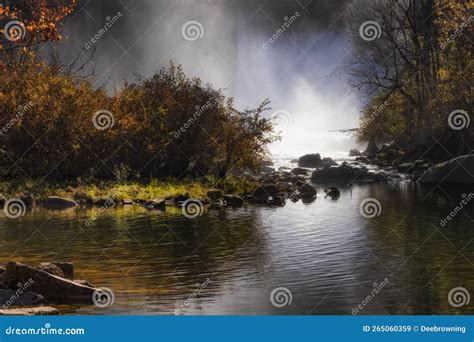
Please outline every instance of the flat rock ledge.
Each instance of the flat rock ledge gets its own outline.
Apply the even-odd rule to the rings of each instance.
[[[52,307],[46,306],[42,307],[28,307],[18,308],[4,309],[0,309],[0,316],[11,315],[20,316],[24,316],[47,315],[58,315],[60,314],[58,310]]]

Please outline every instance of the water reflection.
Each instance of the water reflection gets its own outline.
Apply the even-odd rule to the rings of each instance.
[[[151,212],[139,207],[126,207],[108,210],[97,215],[98,209],[53,211],[36,208],[18,220],[0,216],[0,261],[16,260],[34,264],[49,261],[73,261],[76,266],[76,278],[88,280],[97,286],[110,287],[115,293],[115,304],[104,309],[91,306],[60,306],[61,312],[72,314],[175,314],[210,314],[350,314],[362,301],[366,302],[359,314],[474,314],[473,305],[453,309],[448,303],[448,292],[452,287],[463,286],[474,295],[474,246],[473,203],[469,205],[444,227],[439,226],[441,219],[450,213],[459,202],[462,189],[438,190],[418,188],[404,182],[396,186],[368,185],[355,187],[349,191],[342,189],[337,201],[324,197],[324,189],[318,189],[319,197],[311,203],[288,203],[283,207],[270,208],[254,206],[233,210],[207,212],[196,219],[187,219],[177,210]],[[380,215],[372,219],[363,218],[359,212],[360,201],[369,197],[377,199],[381,205]],[[271,304],[270,293],[277,287],[284,287],[291,291],[292,299],[290,305],[279,308]],[[386,278],[388,284],[367,303],[366,297]],[[97,214],[96,219],[88,227],[84,222]]]

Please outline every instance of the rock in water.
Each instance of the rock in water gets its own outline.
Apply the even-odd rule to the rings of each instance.
[[[253,195],[256,198],[260,200],[267,200],[270,198],[275,198],[276,196],[280,191],[276,185],[274,184],[266,184],[261,186],[260,186],[254,190]]]
[[[19,282],[23,284],[30,283],[28,290],[36,292],[42,295],[48,302],[69,303],[92,303],[93,294],[97,289],[75,283],[73,281],[50,274],[39,269],[23,264],[15,262],[8,262],[6,270],[3,276],[6,286],[10,289],[16,289]]]
[[[52,262],[52,264],[60,268],[63,273],[64,278],[72,280],[74,275],[74,267],[73,263],[69,262]]]
[[[52,307],[45,306],[43,307],[19,308],[5,309],[0,309],[0,316],[5,315],[30,316],[39,315],[45,316],[48,315],[58,315],[60,314],[58,310]]]
[[[234,195],[224,195],[224,200],[228,206],[235,207],[242,207],[244,204],[244,202],[242,198]]]
[[[45,200],[44,205],[45,207],[54,209],[58,209],[71,208],[77,206],[77,204],[74,200],[70,198],[66,198],[55,196],[50,196]]]
[[[426,171],[418,180],[419,183],[424,184],[442,183],[445,184],[474,184],[474,155],[464,155],[433,166]]]
[[[209,190],[207,193],[208,198],[212,201],[217,201],[222,199],[223,198],[223,194],[222,191],[215,189],[211,189],[213,190]]]
[[[300,187],[299,191],[301,198],[305,199],[317,197],[317,193],[316,189],[309,184],[304,184],[304,185]]]
[[[359,157],[363,156],[362,152],[361,152],[357,149],[351,149],[349,153],[349,157]]]
[[[25,287],[21,287],[16,290],[6,289],[0,289],[0,307],[26,306],[30,306],[42,304],[46,301],[43,296],[37,293],[31,291],[27,291],[26,286]]]
[[[322,166],[322,162],[321,157],[319,153],[315,154],[308,154],[303,156],[298,159],[298,166],[301,167],[317,168]]]
[[[166,202],[164,199],[158,198],[146,202],[145,204],[145,208],[152,210],[165,210],[166,208]]]

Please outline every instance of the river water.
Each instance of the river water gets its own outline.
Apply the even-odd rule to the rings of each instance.
[[[33,265],[50,261],[72,261],[75,265],[75,279],[86,279],[98,287],[111,288],[114,294],[114,303],[109,307],[59,305],[62,314],[166,314],[203,315],[370,314],[474,314],[474,298],[466,305],[454,308],[448,300],[451,288],[462,287],[474,296],[474,203],[464,206],[446,225],[440,222],[461,203],[463,188],[455,191],[421,189],[407,183],[393,184],[367,184],[343,191],[338,201],[325,198],[322,189],[318,188],[318,198],[312,203],[288,203],[282,208],[253,206],[237,209],[205,212],[195,219],[185,218],[179,209],[171,209],[166,212],[148,211],[138,206],[109,209],[101,213],[96,209],[79,209],[54,211],[36,208],[17,219],[10,219],[0,212],[0,262],[12,260],[25,262]],[[363,217],[360,211],[360,202],[372,197],[381,203],[374,218]],[[86,220],[94,216],[98,217],[87,227]]]

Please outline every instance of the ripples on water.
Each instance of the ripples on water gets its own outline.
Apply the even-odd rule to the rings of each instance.
[[[451,212],[461,200],[460,193],[427,192],[407,184],[392,186],[371,184],[344,191],[337,202],[324,197],[322,189],[318,189],[319,197],[312,203],[289,203],[281,208],[249,206],[241,209],[207,212],[195,220],[185,219],[176,208],[165,213],[151,212],[137,206],[111,209],[104,212],[89,226],[85,226],[86,219],[97,213],[97,209],[58,211],[49,211],[38,208],[19,219],[9,219],[0,213],[0,261],[14,260],[34,264],[50,261],[73,261],[77,278],[90,280],[96,286],[112,288],[115,294],[115,303],[106,309],[92,306],[59,306],[63,314],[174,314],[177,309],[184,314],[349,314],[371,294],[375,283],[380,284],[387,278],[387,286],[367,302],[360,314],[474,314],[473,303],[461,308],[452,308],[447,301],[450,288],[461,286],[469,290],[474,298],[474,206],[472,202],[444,227],[440,227],[440,220]],[[382,211],[378,217],[368,219],[360,216],[359,203],[368,196],[380,200]],[[291,304],[281,308],[271,305],[270,294],[275,287],[286,287],[291,293]]]

